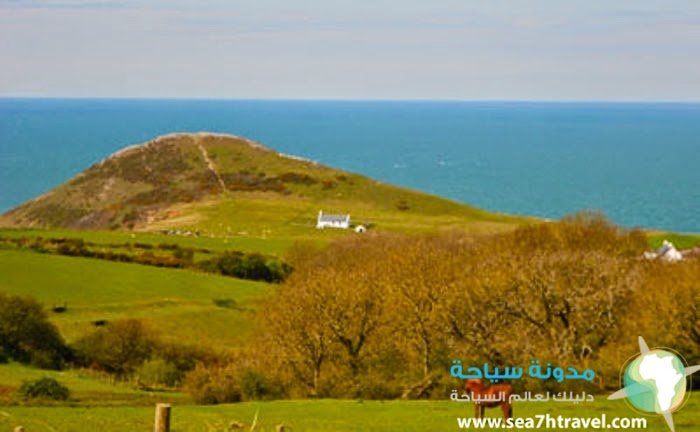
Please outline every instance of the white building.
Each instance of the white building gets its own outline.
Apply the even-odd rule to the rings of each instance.
[[[677,250],[671,242],[667,240],[663,240],[662,246],[655,251],[645,252],[644,257],[651,260],[655,259],[659,259],[668,262],[675,262],[683,260],[683,253]]]
[[[316,228],[323,229],[327,227],[331,228],[348,229],[350,226],[350,214],[343,215],[323,214],[323,212],[319,211]]]

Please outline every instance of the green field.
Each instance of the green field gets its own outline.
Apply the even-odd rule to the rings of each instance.
[[[700,235],[696,234],[687,234],[665,233],[654,233],[649,236],[651,246],[655,249],[659,248],[664,240],[672,242],[677,249],[689,249],[700,245]]]
[[[65,406],[145,406],[150,405],[156,401],[174,403],[185,403],[189,400],[182,394],[175,392],[157,392],[138,390],[131,382],[121,382],[110,379],[108,375],[89,370],[82,370],[68,369],[61,371],[42,370],[13,363],[9,364],[0,364],[0,406],[7,405],[23,404],[27,402],[13,396],[15,392],[24,382],[46,377],[53,378],[70,388],[71,394],[70,401],[58,405]]]
[[[456,418],[473,416],[473,405],[447,401],[365,401],[343,400],[290,400],[292,401],[255,402],[216,406],[174,405],[172,413],[171,428],[173,432],[184,431],[228,431],[233,422],[242,423],[247,431],[257,414],[257,432],[274,431],[277,424],[283,424],[292,431],[327,431],[350,432],[379,431],[448,431],[459,430]],[[0,430],[10,430],[17,425],[23,425],[26,431],[64,431],[98,432],[147,431],[153,429],[154,407],[121,407],[117,408],[101,407],[5,407],[0,409]],[[637,414],[630,409],[624,401],[609,401],[598,397],[595,402],[576,405],[570,403],[552,402],[547,403],[523,402],[514,405],[514,418],[525,418],[548,414],[554,416],[593,418],[605,414],[608,421],[615,417],[633,418],[644,417],[648,423],[648,431],[661,431],[668,430],[662,417]],[[683,409],[673,415],[677,432],[697,432],[698,413],[700,406],[700,395],[694,394]],[[495,417],[500,414],[495,409],[487,410],[487,417]]]
[[[31,295],[48,307],[67,304],[67,312],[58,314],[50,312],[50,318],[58,327],[64,337],[70,342],[94,330],[92,322],[100,320],[111,321],[122,318],[139,318],[164,339],[222,349],[235,348],[246,337],[250,327],[250,315],[258,302],[274,289],[274,285],[182,270],[165,269],[135,264],[118,263],[100,260],[49,255],[26,251],[0,250],[0,291],[10,294]],[[237,308],[225,308],[214,305],[214,299],[230,299],[236,302]]]

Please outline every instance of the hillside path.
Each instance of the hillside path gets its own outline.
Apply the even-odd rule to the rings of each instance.
[[[208,154],[201,142],[201,136],[195,136],[194,139],[195,143],[201,152],[202,156],[206,163],[209,170],[213,173],[222,189],[222,193],[226,191],[226,186],[222,178],[219,174],[213,162],[208,155]]]

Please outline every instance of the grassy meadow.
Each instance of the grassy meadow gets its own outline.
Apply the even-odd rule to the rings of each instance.
[[[138,318],[163,338],[193,344],[198,344],[221,350],[235,348],[247,335],[250,323],[249,316],[257,303],[273,289],[273,285],[182,270],[163,269],[135,264],[118,263],[94,259],[57,256],[24,251],[0,250],[0,272],[3,276],[0,289],[7,294],[31,295],[49,307],[67,305],[67,310],[62,313],[51,313],[50,318],[69,343],[94,330],[93,322],[100,320],[113,321],[122,318]],[[219,307],[213,301],[218,299],[229,299],[235,302],[236,308]]]
[[[185,431],[217,432],[237,429],[230,427],[234,423],[242,424],[241,430],[248,430],[257,414],[257,432],[272,432],[281,423],[292,431],[316,432],[335,431],[339,432],[400,431],[416,432],[429,430],[442,431],[459,430],[456,418],[473,416],[473,405],[448,401],[372,401],[350,400],[290,400],[269,402],[249,402],[229,405],[209,406],[173,405],[171,427],[172,432]],[[27,431],[50,431],[111,432],[152,430],[154,407],[2,407],[0,411],[0,430],[10,430],[17,425],[23,425]],[[515,418],[526,418],[547,414],[554,416],[593,418],[605,414],[608,421],[615,417],[626,418],[645,417],[649,425],[646,430],[655,431],[667,430],[664,420],[659,416],[637,414],[623,401],[609,401],[598,397],[595,402],[586,404],[522,402],[513,406]],[[700,399],[695,394],[682,410],[673,415],[677,432],[697,432],[697,412],[700,408]],[[486,413],[486,417],[497,417],[501,412],[491,408]]]

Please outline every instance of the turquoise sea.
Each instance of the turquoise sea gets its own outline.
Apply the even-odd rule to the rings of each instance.
[[[0,99],[0,211],[5,211],[57,185],[123,146],[143,142],[161,134],[179,131],[212,131],[246,136],[285,153],[297,155],[396,184],[425,191],[495,211],[555,218],[584,209],[600,209],[617,223],[630,227],[639,226],[700,233],[700,104],[643,103],[454,102],[300,101],[124,100]]]

